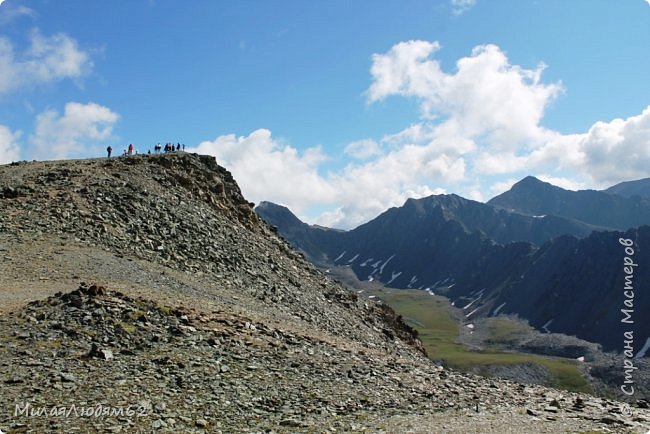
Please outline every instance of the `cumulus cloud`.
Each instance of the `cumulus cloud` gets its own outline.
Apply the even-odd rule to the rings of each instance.
[[[94,103],[83,104],[76,102],[71,102],[66,104],[62,115],[55,110],[48,110],[39,114],[36,119],[35,133],[31,135],[29,139],[34,148],[32,152],[37,159],[61,159],[101,152],[99,142],[110,138],[114,124],[118,121],[119,116],[108,108]]]
[[[347,145],[344,150],[344,153],[353,157],[360,160],[364,160],[374,156],[381,155],[381,147],[375,140],[371,139],[365,139],[363,140],[356,141]]]
[[[65,34],[61,33],[46,37],[36,30],[30,36],[30,46],[24,52],[16,53],[13,45],[7,37],[0,37],[0,87],[0,95],[20,88],[68,79],[76,80],[88,74],[93,69],[93,64],[88,53],[80,49],[76,41]]]
[[[432,42],[417,40],[405,41],[395,45],[385,54],[373,54],[372,59],[371,74],[373,78],[373,82],[367,92],[369,102],[376,102],[390,95],[398,94],[404,96],[420,96],[427,93],[429,89],[442,86],[438,81],[443,75],[438,62],[428,59],[432,54],[440,49],[440,44],[436,41]]]
[[[470,9],[476,5],[476,0],[451,0],[452,10],[454,14],[459,15]]]
[[[476,46],[469,55],[458,60],[453,71],[444,71],[441,64],[433,57],[441,47],[438,42],[408,41],[397,44],[385,53],[372,56],[372,82],[365,94],[370,105],[396,96],[416,99],[420,108],[420,117],[402,130],[379,137],[352,141],[343,151],[352,158],[346,167],[326,172],[320,170],[328,159],[319,146],[300,151],[276,138],[267,130],[259,130],[242,137],[227,135],[200,144],[192,150],[214,155],[234,173],[245,195],[254,201],[269,200],[287,205],[308,221],[334,227],[351,228],[372,218],[389,207],[402,205],[407,198],[452,192],[480,201],[503,192],[526,175],[533,175],[565,188],[603,188],[620,181],[650,176],[650,106],[638,116],[596,123],[584,134],[565,134],[545,128],[541,123],[546,109],[564,90],[561,82],[543,83],[544,63],[528,68],[511,64],[504,52],[495,45]]]
[[[489,188],[490,197],[493,197],[510,190],[513,185],[521,179],[515,178],[510,178],[498,181],[493,183]]]
[[[0,8],[0,24],[6,24],[11,22],[21,17],[32,17],[36,15],[35,11],[23,5],[19,5],[14,2],[8,3],[3,5],[4,0],[0,0],[0,5],[3,8]]]
[[[564,177],[552,176],[545,174],[541,174],[536,177],[541,180],[562,188],[568,190],[578,191],[586,188],[585,183],[568,178]]]
[[[544,64],[530,70],[510,64],[506,56],[498,47],[491,45],[475,47],[470,56],[459,59],[454,73],[444,72],[439,62],[431,57],[440,47],[439,42],[409,41],[396,44],[387,53],[374,55],[371,70],[373,80],[366,94],[369,103],[374,103],[392,96],[415,98],[420,103],[421,118],[403,130],[383,137],[379,142],[370,138],[352,142],[345,149],[345,153],[357,159],[336,172],[321,174],[318,169],[325,159],[319,147],[301,152],[273,138],[268,130],[259,130],[245,137],[225,136],[199,144],[195,151],[214,155],[233,171],[247,197],[254,201],[269,200],[285,204],[300,214],[312,206],[327,210],[311,220],[321,224],[340,227],[352,227],[373,217],[391,206],[400,206],[408,197],[419,197],[446,192],[448,186],[455,186],[454,192],[478,199],[484,198],[480,185],[467,179],[467,172],[506,173],[524,166],[527,157],[509,155],[523,143],[535,151],[551,133],[538,126],[545,108],[562,89],[559,83],[541,84]]]
[[[624,119],[615,119],[609,122],[598,122],[593,125],[588,132],[577,139],[576,153],[583,157],[583,168],[592,179],[598,183],[604,185],[648,176],[650,169],[650,105],[641,114]]]
[[[421,197],[443,191],[429,187],[430,181],[443,177],[462,178],[464,161],[443,155],[429,158],[426,148],[415,146],[406,147],[374,157],[371,161],[349,165],[337,172],[319,174],[319,167],[326,159],[319,147],[311,148],[301,152],[273,137],[270,131],[261,128],[246,136],[224,135],[210,141],[205,141],[188,151],[212,155],[223,165],[233,172],[246,197],[254,202],[266,200],[284,204],[299,215],[306,213],[311,206],[330,207],[327,211],[307,219],[324,225],[349,228],[368,220],[389,207],[401,205],[408,197]]]
[[[454,72],[445,72],[434,56],[441,47],[438,42],[409,41],[396,44],[386,53],[373,56],[372,75],[373,81],[367,92],[368,101],[372,103],[395,95],[415,99],[420,103],[421,119],[400,132],[384,138],[385,142],[395,146],[411,143],[464,159],[467,173],[473,175],[516,175],[541,174],[567,188],[590,187],[599,188],[616,182],[648,176],[650,164],[650,108],[645,109],[641,114],[624,119],[597,122],[584,134],[566,134],[543,127],[541,123],[546,109],[564,90],[561,82],[542,83],[542,75],[546,66],[542,63],[531,69],[511,64],[503,51],[495,45],[476,46],[469,56],[458,59]],[[485,194],[493,188],[486,185],[482,187]],[[466,194],[479,195],[469,189]]]
[[[247,136],[223,135],[211,141],[201,142],[197,147],[188,149],[191,151],[215,156],[219,162],[233,172],[248,199],[257,202],[264,200],[287,204],[298,212],[313,204],[325,202],[332,202],[336,194],[335,190],[318,172],[318,166],[325,158],[319,147],[310,148],[301,153],[296,149],[273,138],[269,130],[259,129]]]
[[[442,187],[433,187],[445,180],[458,180],[464,178],[465,164],[464,159],[442,154],[432,153],[429,148],[415,145],[409,145],[382,155],[362,164],[351,164],[338,173],[330,174],[328,181],[337,188],[337,201],[341,206],[336,216],[337,220],[332,220],[332,216],[322,216],[316,220],[320,224],[341,227],[352,227],[373,217],[393,206],[401,206],[408,197],[418,198],[445,192]]]
[[[439,42],[419,41],[409,41],[394,45],[388,53],[374,55],[371,70],[373,81],[367,93],[370,102],[378,101],[392,95],[413,97],[419,100],[422,118],[438,120],[437,137],[449,139],[472,140],[480,137],[487,139],[486,143],[494,147],[511,149],[525,143],[538,143],[547,133],[539,124],[545,109],[562,90],[561,83],[542,84],[540,78],[545,67],[542,63],[532,70],[510,64],[504,52],[496,45],[484,45],[475,47],[470,56],[458,59],[456,73],[444,73],[439,62],[430,57],[441,48]]]
[[[19,160],[20,150],[18,141],[22,134],[20,131],[12,132],[7,126],[0,125],[0,164],[4,164]]]

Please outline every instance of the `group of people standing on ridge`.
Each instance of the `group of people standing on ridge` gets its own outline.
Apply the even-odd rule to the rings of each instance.
[[[185,144],[177,143],[179,144],[175,145],[170,142],[165,144],[164,148],[164,152],[167,153],[176,151],[185,150]],[[137,155],[137,151],[135,149],[133,144],[129,144],[128,148],[123,151],[123,156]],[[163,148],[159,142],[154,147],[154,153],[159,154]],[[106,149],[108,158],[111,158],[113,149],[111,145],[108,145]],[[148,150],[147,154],[151,154],[151,150]]]
[[[173,143],[166,143],[164,149],[165,153],[176,151],[185,150],[185,145],[183,144],[177,143],[176,148]],[[160,143],[157,143],[154,148],[155,153],[160,153],[162,148]]]

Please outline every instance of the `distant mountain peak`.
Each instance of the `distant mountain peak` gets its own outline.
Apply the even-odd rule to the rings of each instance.
[[[544,181],[542,181],[538,178],[532,175],[528,175],[520,180],[518,183],[532,182],[537,183],[544,183]]]
[[[289,208],[283,205],[277,204],[273,202],[267,201],[261,201],[258,205],[258,207],[265,208],[274,208],[285,209],[289,211]]]
[[[297,226],[301,226],[305,225],[288,207],[267,201],[261,201],[255,209],[255,211],[258,215],[265,216],[276,222],[276,226],[289,226],[293,225]]]
[[[554,216],[581,222],[599,230],[625,230],[643,225],[650,224],[650,199],[633,199],[623,195],[612,194],[611,189],[607,192],[591,190],[570,191],[540,180],[532,176],[528,176],[517,183],[509,190],[491,199],[487,204],[512,212],[533,216]],[[642,192],[645,188],[642,182],[635,182],[625,186],[624,190],[630,192],[633,187]]]
[[[558,190],[565,190],[548,182],[543,181],[536,177],[531,175],[525,177],[516,183],[511,187],[511,190],[536,188],[537,189],[543,188]]]

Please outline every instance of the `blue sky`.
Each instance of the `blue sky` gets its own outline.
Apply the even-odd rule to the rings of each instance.
[[[566,188],[602,188],[620,181],[650,176],[650,4],[644,0],[560,0],[316,1],[116,0],[6,0],[0,3],[0,164],[22,159],[52,159],[103,156],[107,143],[120,152],[131,142],[143,153],[157,142],[182,142],[191,150],[213,155],[234,174],[249,201],[271,200],[286,205],[307,221],[339,227],[354,227],[392,206],[400,206],[406,198],[447,192],[485,201],[530,173]]]

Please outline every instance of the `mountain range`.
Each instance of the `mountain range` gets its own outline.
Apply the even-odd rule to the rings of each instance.
[[[266,202],[260,203],[255,211],[312,261],[322,267],[343,266],[351,268],[360,280],[376,281],[393,288],[417,288],[447,296],[457,306],[462,308],[468,322],[475,318],[503,314],[518,315],[540,330],[567,334],[601,344],[605,350],[624,351],[623,332],[633,330],[635,355],[646,355],[650,338],[650,323],[641,320],[641,312],[650,312],[650,297],[641,295],[650,293],[650,270],[644,266],[650,259],[650,200],[637,196],[625,197],[603,191],[568,191],[528,176],[503,194],[484,204],[453,195],[439,195],[407,200],[402,207],[389,209],[374,219],[350,231],[331,230],[304,224],[286,208]],[[623,287],[631,282],[624,265],[626,255],[640,265],[633,268],[633,286],[637,297],[626,301]],[[625,303],[633,304],[635,324],[623,323]],[[627,255],[622,240],[630,240],[633,256]]]

